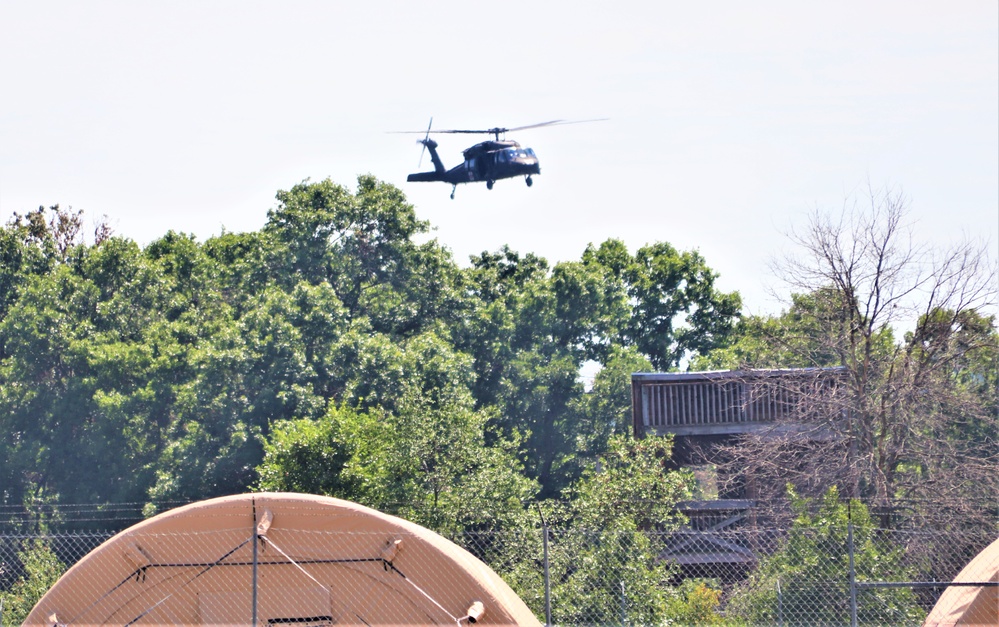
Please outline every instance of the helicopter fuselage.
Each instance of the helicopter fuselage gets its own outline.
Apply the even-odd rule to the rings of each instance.
[[[434,172],[425,172],[410,174],[406,180],[413,182],[445,182],[454,185],[475,182],[485,181],[490,189],[496,180],[521,176],[527,177],[527,184],[532,185],[531,175],[540,173],[539,161],[533,150],[529,148],[521,147],[518,142],[509,140],[491,140],[482,142],[463,151],[464,162],[450,169],[445,169],[436,151],[437,143],[431,139],[420,140],[430,152],[435,168]]]
[[[550,126],[600,121],[607,118],[573,121],[555,120],[511,128],[497,127],[486,129],[452,129],[432,131],[433,117],[425,131],[398,131],[404,133],[419,133],[425,136],[419,141],[431,154],[435,171],[409,174],[407,180],[411,182],[443,182],[452,184],[451,199],[458,184],[485,181],[487,188],[492,189],[494,182],[501,179],[523,176],[528,187],[533,184],[532,175],[541,173],[538,159],[532,149],[520,146],[517,142],[505,139],[505,133]],[[437,142],[430,138],[431,133],[466,134],[486,134],[494,136],[493,140],[481,142],[463,151],[464,163],[446,170],[437,153]]]

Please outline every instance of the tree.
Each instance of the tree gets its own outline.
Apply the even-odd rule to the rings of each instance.
[[[529,475],[541,484],[543,497],[553,497],[573,478],[575,469],[576,440],[579,424],[575,400],[582,395],[582,384],[579,380],[579,363],[566,355],[546,356],[538,352],[523,352],[508,364],[508,370],[499,399],[505,432],[511,436],[520,435],[525,439],[521,457]]]
[[[656,243],[633,255],[616,239],[587,249],[580,260],[557,263],[507,249],[476,256],[468,269],[459,268],[444,245],[423,235],[429,230],[398,188],[363,175],[352,190],[329,181],[306,181],[280,192],[264,228],[254,233],[224,233],[201,244],[193,236],[170,231],[144,248],[99,226],[91,244],[84,238],[82,212],[50,206],[16,217],[0,230],[0,498],[4,503],[134,501],[185,500],[210,497],[258,485],[258,472],[296,466],[288,486],[353,492],[373,503],[404,504],[433,525],[494,526],[522,515],[524,495],[556,497],[577,480],[592,457],[607,452],[610,435],[626,431],[628,370],[649,368],[649,359],[670,367],[723,341],[734,319],[737,297],[716,292],[713,274],[699,256]],[[604,367],[589,391],[579,371],[589,361]],[[323,459],[331,460],[331,473],[308,480]],[[478,517],[500,502],[502,515]],[[381,463],[360,469],[358,459]]]
[[[4,490],[17,503],[27,493],[55,495],[74,503],[110,500],[133,501],[142,492],[140,467],[149,460],[159,431],[155,407],[143,385],[152,360],[138,341],[151,324],[148,307],[135,307],[137,296],[150,286],[148,269],[141,263],[137,247],[113,238],[95,249],[76,248],[71,259],[45,274],[31,276],[0,326],[0,335],[7,352],[0,366],[4,386],[0,399],[0,424],[7,443],[7,461],[19,474]],[[145,396],[145,401],[131,404],[132,411],[143,405],[153,414],[120,412],[116,409]],[[155,287],[141,298],[156,301]]]
[[[22,573],[14,583],[6,590],[0,590],[0,625],[14,625],[21,624],[38,601],[60,577],[66,569],[52,550],[47,541],[40,538],[25,540],[17,558],[21,565]]]
[[[553,607],[559,609],[554,621],[567,624],[664,624],[679,594],[668,585],[676,567],[659,558],[669,533],[678,529],[683,519],[675,510],[676,503],[689,497],[693,478],[688,473],[667,469],[672,447],[672,438],[651,437],[636,441],[622,435],[610,438],[608,451],[590,466],[566,494],[569,498],[564,508],[550,509],[548,517],[552,527],[560,528],[553,539],[551,580]]]
[[[724,342],[740,313],[741,299],[737,293],[721,293],[714,288],[716,275],[696,251],[680,252],[667,243],[661,242],[639,249],[623,273],[632,305],[632,314],[625,333],[627,343],[635,346],[652,361],[653,366],[664,371],[675,367],[694,354],[705,352]]]
[[[519,352],[532,350],[541,342],[552,348],[555,342],[548,342],[547,316],[544,309],[537,301],[547,293],[546,285],[548,269],[547,261],[532,254],[523,256],[504,246],[498,253],[484,253],[471,259],[471,266],[465,273],[468,288],[475,303],[467,319],[455,329],[455,344],[458,349],[472,356],[476,377],[472,390],[478,406],[495,405],[508,372],[508,364]]]
[[[871,498],[883,506],[901,498],[928,498],[987,503],[999,485],[999,460],[994,392],[980,385],[994,371],[998,337],[994,317],[983,314],[995,304],[996,267],[983,245],[967,241],[942,250],[915,243],[906,219],[906,200],[897,190],[871,191],[864,207],[855,204],[836,215],[815,212],[804,227],[789,234],[800,251],[777,261],[774,269],[795,294],[790,309],[778,317],[749,321],[731,347],[711,357],[719,364],[758,366],[835,366],[843,368],[844,378],[832,412],[827,412],[826,437],[812,439],[806,447],[791,437],[746,438],[730,449],[735,467],[757,475],[757,485],[778,485],[781,470],[793,469],[796,474],[783,476],[813,495],[838,484],[849,496]],[[802,396],[801,406],[824,403],[822,396]],[[794,457],[796,464],[779,462]]]
[[[876,528],[866,507],[857,500],[843,502],[835,486],[829,489],[817,505],[812,500],[799,497],[789,485],[788,494],[795,517],[792,527],[776,552],[761,559],[759,567],[735,592],[727,607],[728,614],[744,618],[751,624],[850,624],[849,588],[852,554],[855,579],[859,581],[913,581],[916,572],[904,563],[904,549],[894,545]],[[859,624],[918,624],[924,617],[912,588],[883,588],[864,591],[858,595],[857,618]]]
[[[543,497],[555,497],[578,477],[586,456],[600,453],[608,435],[606,426],[616,420],[618,429],[623,428],[618,416],[598,417],[602,404],[588,400],[578,372],[587,360],[619,368],[622,351],[635,350],[659,367],[675,367],[683,360],[724,342],[738,314],[739,295],[721,293],[714,288],[715,275],[696,252],[682,254],[664,242],[641,248],[633,257],[621,241],[609,240],[597,247],[588,246],[580,262],[562,262],[550,270],[546,261],[533,255],[521,255],[507,248],[473,258],[467,281],[475,304],[467,324],[460,328],[456,345],[474,356],[477,377],[473,388],[479,406],[497,405],[504,434],[523,436],[521,458],[529,475],[541,483]],[[601,385],[591,396],[601,397],[606,389]]]
[[[334,303],[323,298],[322,289],[309,286],[293,287],[289,293],[272,285],[247,304],[247,310],[238,321],[225,317],[215,321],[213,332],[186,357],[191,367],[191,376],[177,388],[173,419],[166,434],[168,440],[155,464],[156,482],[150,489],[150,497],[158,500],[204,498],[246,489],[256,481],[256,468],[263,456],[260,438],[268,433],[272,423],[301,417],[317,419],[324,412],[326,403],[316,372],[308,358],[307,339],[303,333],[315,312],[309,308]],[[336,323],[335,308],[330,316],[326,321]],[[333,335],[339,330],[335,326],[327,331]]]
[[[652,371],[650,361],[633,347],[612,346],[603,366],[595,375],[590,391],[577,400],[575,413],[578,421],[577,449],[581,458],[588,460],[601,456],[608,449],[611,436],[617,435],[630,435],[632,431],[632,402],[631,373]]]
[[[730,342],[703,354],[695,356],[691,363],[691,369],[697,371],[717,369],[762,368],[811,368],[834,367],[840,364],[837,353],[829,347],[833,344],[827,336],[828,332],[836,327],[829,324],[828,294],[823,289],[809,294],[791,294],[788,309],[777,316],[744,316],[737,323],[730,337]]]
[[[360,366],[357,378],[369,384],[362,387],[352,384],[348,398],[359,407],[333,406],[321,420],[301,419],[281,423],[264,441],[265,458],[259,469],[262,489],[313,490],[393,512],[444,534],[469,531],[521,529],[526,522],[526,504],[533,501],[538,487],[524,476],[516,455],[516,443],[494,434],[487,441],[491,412],[476,409],[469,389],[472,379],[470,358],[454,351],[438,336],[428,332],[399,345],[383,343],[362,350],[367,358],[378,351],[373,369],[388,374],[382,378],[368,378],[366,366]]]
[[[359,314],[366,305],[364,301],[372,290],[377,292],[389,287],[398,291],[409,275],[408,271],[419,248],[411,238],[427,230],[427,223],[416,218],[415,211],[398,188],[367,175],[358,177],[356,194],[328,179],[317,183],[303,182],[286,191],[278,192],[279,207],[269,212],[269,221],[264,230],[282,244],[279,254],[284,255],[285,277],[299,276],[314,284],[325,281],[331,285],[351,316]]]
[[[233,308],[235,317],[242,315],[247,302],[283,277],[280,271],[286,252],[284,246],[270,230],[263,230],[249,233],[225,233],[207,240],[202,247],[205,255],[213,262],[213,271],[217,274],[219,287],[217,297]]]
[[[26,221],[20,216],[15,215],[9,223],[0,230],[0,320],[6,317],[8,309],[17,298],[20,290],[30,276],[46,272],[50,266],[50,252],[53,247],[44,236],[45,231],[40,231],[35,221]],[[5,355],[4,347],[0,343],[0,359]]]
[[[568,493],[572,504],[571,523],[579,528],[591,530],[623,528],[647,531],[659,531],[675,527],[684,520],[675,508],[676,503],[690,497],[693,479],[689,472],[669,469],[673,443],[671,436],[659,437],[651,436],[638,440],[622,435],[615,435],[610,439],[608,449],[589,467]]]
[[[348,436],[349,425],[360,420],[366,422],[368,418],[359,416],[351,409],[331,406],[325,415],[317,420],[305,418],[274,423],[269,435],[263,442],[264,458],[257,470],[259,475],[258,488],[265,490],[327,495],[349,500],[364,501],[361,478],[353,475],[350,466],[360,444]]]
[[[570,294],[556,290],[546,260],[532,255],[521,256],[507,247],[495,254],[485,253],[475,258],[467,274],[474,306],[468,320],[456,329],[456,347],[472,356],[475,377],[471,387],[478,408],[496,407],[496,432],[501,438],[521,442],[519,458],[529,477],[539,482],[545,497],[557,495],[572,479],[577,424],[573,402],[583,391],[577,375],[585,353],[582,336],[571,329],[572,320],[562,320],[558,314]],[[556,274],[567,280],[567,273],[557,269]]]

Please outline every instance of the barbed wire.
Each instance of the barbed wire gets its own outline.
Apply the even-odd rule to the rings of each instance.
[[[168,501],[105,503],[52,503],[32,505],[0,504],[0,532],[13,532],[23,525],[44,522],[49,529],[58,530],[63,527],[79,527],[99,530],[118,529],[147,518],[152,514],[161,512],[192,503],[185,500]],[[977,516],[973,524],[980,524],[983,519],[999,523],[999,500],[989,499],[907,497],[892,499],[888,503],[872,498],[849,498],[841,495],[838,500],[842,503],[859,502],[874,514],[892,513],[904,514],[908,511],[924,515],[928,512],[962,510],[975,512]],[[790,502],[786,499],[769,500],[749,499],[708,499],[682,502],[677,506],[680,511],[688,511],[702,504],[713,504],[717,509],[730,503],[730,508],[759,513],[790,513]],[[373,509],[391,514],[433,510],[433,506],[424,502],[395,501],[373,504]],[[550,499],[539,503],[525,502],[523,506],[525,512],[535,512],[538,505],[550,508],[567,508],[572,504],[570,500]],[[610,504],[624,509],[638,505],[658,504],[658,501],[634,499]],[[493,518],[491,509],[480,512],[487,519]],[[960,517],[950,517],[951,524],[960,524]],[[811,505],[816,508],[821,504],[816,500]],[[102,523],[88,526],[81,523]]]

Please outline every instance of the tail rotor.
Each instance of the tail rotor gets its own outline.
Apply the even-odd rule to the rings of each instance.
[[[424,140],[419,140],[423,147],[421,153],[418,165],[418,170],[422,165],[422,159],[426,151],[427,143],[432,125],[433,118],[431,116],[425,136]]]

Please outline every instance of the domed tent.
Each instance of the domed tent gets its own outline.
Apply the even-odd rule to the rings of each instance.
[[[948,627],[960,625],[999,625],[999,588],[978,586],[953,586],[947,588],[938,600],[924,623],[924,627]],[[984,582],[999,582],[999,539],[989,545],[967,564],[955,578],[955,582],[973,583]]]
[[[259,493],[218,498],[181,507],[142,522],[114,536],[75,564],[34,607],[25,625],[157,624],[239,624],[316,626],[339,624],[430,624],[537,625],[541,624],[517,595],[489,567],[463,549],[423,527],[350,502],[327,497],[280,493]]]

